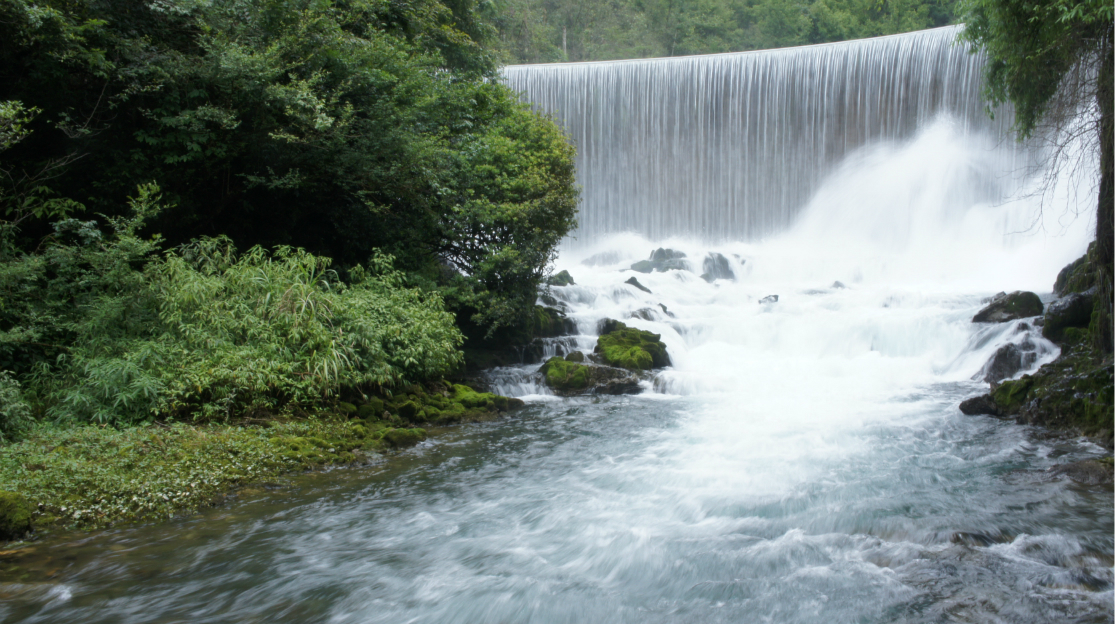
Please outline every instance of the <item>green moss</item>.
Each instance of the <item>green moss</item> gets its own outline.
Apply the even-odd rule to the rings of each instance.
[[[373,397],[358,408],[357,413],[358,417],[365,420],[376,419],[380,418],[384,410],[384,404],[381,399]]]
[[[426,439],[426,430],[419,428],[411,429],[389,429],[384,434],[384,439],[388,441],[391,445],[397,448],[403,448],[413,446]]]
[[[601,355],[606,364],[631,370],[646,370],[667,366],[671,363],[665,347],[660,339],[660,335],[628,327],[624,323],[608,319],[603,325],[607,332],[600,336],[595,351]]]
[[[357,408],[354,404],[346,402],[340,402],[337,406],[338,412],[343,414],[350,415],[357,413]]]
[[[549,359],[539,371],[544,375],[546,383],[553,388],[563,390],[574,390],[587,388],[589,384],[589,371],[587,366],[566,360],[556,356]]]
[[[1101,353],[1093,350],[1085,332],[1079,331],[1062,345],[1061,356],[1032,375],[1027,375],[1018,380],[1003,382],[991,394],[993,400],[1003,413],[1017,417],[1022,422],[1078,432],[1097,437],[1109,447],[1113,441],[1111,436],[1115,414],[1115,384],[1112,361]]]
[[[1026,375],[1019,379],[1011,381],[1005,381],[998,386],[992,394],[992,398],[999,407],[1008,413],[1016,413],[1025,401],[1029,392],[1033,385],[1033,379],[1030,375]]]
[[[274,478],[285,473],[353,462],[383,450],[413,445],[427,437],[423,429],[399,427],[400,417],[381,418],[387,406],[413,416],[412,422],[427,421],[440,424],[493,418],[502,411],[523,405],[521,401],[473,390],[467,386],[437,383],[425,388],[409,386],[386,406],[382,397],[370,398],[354,412],[360,419],[336,416],[290,420],[270,420],[262,425],[238,426],[211,424],[197,427],[180,424],[137,427],[118,430],[110,428],[40,426],[27,432],[21,443],[0,446],[0,513],[5,490],[24,497],[31,505],[31,524],[42,529],[56,523],[75,528],[95,528],[123,521],[154,520],[192,511],[234,487]]]
[[[574,279],[567,270],[563,270],[558,273],[553,275],[547,280],[547,284],[551,286],[557,286],[562,287],[571,285],[575,285]]]
[[[0,491],[0,539],[8,540],[13,539],[19,539],[31,529],[32,509],[26,498],[22,494],[6,491]]]
[[[420,410],[419,406],[413,401],[407,401],[398,406],[397,413],[402,419],[409,421],[414,421]]]

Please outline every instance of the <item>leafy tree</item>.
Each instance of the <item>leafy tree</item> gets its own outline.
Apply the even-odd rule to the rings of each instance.
[[[395,256],[399,268],[436,286],[441,264],[463,269],[471,291],[507,313],[481,315],[482,323],[507,324],[527,315],[541,265],[495,271],[495,263],[544,261],[573,222],[576,205],[570,149],[551,122],[528,111],[496,78],[495,31],[475,0],[293,0],[140,1],[136,0],[0,0],[0,20],[7,36],[0,40],[0,101],[18,102],[24,112],[11,116],[28,136],[2,155],[8,175],[0,189],[0,206],[9,221],[19,220],[27,206],[45,207],[20,225],[29,243],[49,233],[49,218],[82,210],[113,215],[135,186],[157,180],[172,208],[147,224],[176,246],[201,236],[230,236],[240,247],[287,245],[330,257],[342,272],[381,251]],[[469,262],[450,252],[483,220],[503,237],[471,248]],[[469,161],[490,163],[501,170],[487,177],[462,174]],[[526,166],[505,155],[524,155]],[[544,186],[524,189],[526,179]],[[546,152],[535,159],[529,149]]]
[[[495,23],[508,56],[514,62],[586,61],[728,52],[801,45],[892,34],[946,25],[954,21],[955,0],[609,0],[600,3],[581,0],[498,0],[500,11]]]
[[[1108,351],[1112,351],[1111,332],[1113,241],[1115,226],[1112,211],[1115,206],[1113,136],[1115,93],[1113,89],[1113,3],[1109,0],[1048,0],[1025,2],[1002,0],[968,0],[963,9],[967,25],[963,37],[988,57],[986,72],[986,94],[992,104],[1012,103],[1015,111],[1015,129],[1020,139],[1031,136],[1044,125],[1056,130],[1083,116],[1088,120],[1085,129],[1100,152],[1099,202],[1097,207],[1095,260],[1101,307],[1093,319],[1098,345]]]

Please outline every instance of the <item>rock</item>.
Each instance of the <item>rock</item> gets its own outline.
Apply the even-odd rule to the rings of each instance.
[[[648,288],[644,286],[633,276],[624,282],[625,283],[631,285],[644,292],[651,294],[651,292]]]
[[[672,313],[668,311],[667,307],[663,304],[659,303],[658,306],[662,309],[663,313],[670,317],[671,318],[676,318],[676,316]]]
[[[426,439],[426,430],[419,428],[405,429],[399,428],[387,430],[383,435],[383,439],[388,441],[391,445],[397,448],[403,448],[416,445]]]
[[[600,325],[601,331],[594,352],[600,355],[605,364],[631,370],[647,370],[671,365],[670,360],[660,335],[628,327],[621,322],[606,318]]]
[[[413,401],[407,401],[398,406],[396,411],[400,417],[407,421],[415,421],[420,409],[418,405]]]
[[[379,416],[384,410],[384,404],[381,399],[373,397],[369,399],[366,403],[360,406],[357,411],[357,415],[360,419],[367,420],[373,420],[379,418]]]
[[[0,540],[19,540],[31,530],[32,508],[30,504],[22,494],[4,491],[0,491]]]
[[[531,329],[533,337],[555,337],[576,334],[577,330],[575,322],[570,319],[560,309],[542,306],[535,306],[533,324]]]
[[[846,287],[842,282],[838,281],[834,281],[830,288],[837,289],[845,289]]]
[[[1090,324],[1094,302],[1095,289],[1094,287],[1082,293],[1071,293],[1051,303],[1045,313],[1042,332],[1043,336],[1052,341],[1059,343],[1064,339],[1065,331],[1070,328],[1086,328]]]
[[[972,322],[983,323],[981,322],[1000,323],[1023,318],[1042,315],[1043,306],[1038,296],[1034,293],[1026,291],[1015,291],[1009,294],[1001,293],[992,298],[988,305],[982,309],[973,317]]]
[[[357,408],[354,404],[346,402],[339,402],[337,405],[337,410],[341,413],[347,415],[351,415],[357,413]]]
[[[1077,482],[1086,485],[1112,485],[1115,480],[1113,480],[1113,465],[1109,458],[1104,458],[1108,461],[1090,459],[1057,466],[1050,469],[1050,473],[1056,475],[1064,475]]]
[[[1115,388],[1112,359],[1092,351],[1086,340],[1064,343],[1059,357],[1031,374],[1025,374],[1019,379],[1003,381],[992,389],[991,398],[1001,414],[1014,417],[1019,423],[1044,426],[1094,437],[1110,449],[1115,442],[1112,438]]]
[[[704,272],[701,276],[704,281],[711,282],[717,279],[723,279],[734,280],[735,276],[726,257],[719,253],[710,253],[703,259],[702,268]]]
[[[640,391],[637,378],[627,371],[612,367],[589,365],[568,361],[558,357],[553,357],[544,364],[539,371],[543,376],[545,383],[559,395],[566,396],[589,393],[606,394],[632,394]]]
[[[1001,412],[989,394],[970,398],[960,403],[959,410],[966,415],[983,415],[1000,416]]]
[[[770,295],[761,299],[759,302],[761,304],[775,303],[779,301],[779,295]]]
[[[659,263],[671,260],[683,259],[687,257],[685,253],[671,249],[665,248],[658,248],[651,253],[650,260]]]
[[[650,259],[637,262],[630,266],[631,270],[643,273],[650,273],[654,271],[663,272],[671,270],[689,270],[685,259],[687,254],[670,249],[660,248],[652,252]]]
[[[573,351],[566,355],[564,359],[569,362],[579,363],[583,363],[585,359],[584,353],[580,351]]]
[[[630,314],[629,318],[636,318],[649,321],[654,321],[658,319],[658,314],[653,308],[642,308],[635,311]]]
[[[1000,347],[984,366],[981,371],[983,380],[993,384],[1013,376],[1022,369],[1024,362],[1024,355],[1021,349],[1014,344],[1007,344]]]
[[[1053,289],[1056,296],[1062,297],[1070,293],[1082,292],[1090,288],[1096,283],[1095,264],[1091,262],[1090,258],[1093,254],[1095,249],[1095,241],[1089,245],[1087,253],[1062,269],[1057,276]]]
[[[549,277],[546,281],[547,285],[561,287],[575,285],[574,279],[567,270],[563,270],[558,273]]]

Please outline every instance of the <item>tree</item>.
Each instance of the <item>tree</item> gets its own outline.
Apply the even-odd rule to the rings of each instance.
[[[1113,151],[1113,108],[1115,97],[1113,89],[1113,4],[1111,0],[1044,0],[1021,2],[1010,0],[969,0],[964,7],[965,28],[962,38],[987,54],[988,61],[985,70],[987,99],[995,105],[1011,102],[1015,111],[1015,130],[1020,140],[1031,136],[1044,125],[1065,126],[1068,118],[1083,115],[1087,121],[1086,129],[1100,154],[1100,174],[1096,224],[1095,259],[1099,305],[1093,317],[1094,335],[1099,346],[1108,352],[1112,350],[1112,289],[1115,196],[1113,192],[1115,155]]]
[[[117,214],[136,186],[156,181],[172,208],[147,225],[175,246],[201,236],[230,236],[239,247],[289,245],[332,258],[341,274],[382,250],[410,275],[437,280],[442,264],[462,269],[471,293],[506,313],[481,315],[484,323],[512,323],[514,314],[527,317],[544,264],[489,270],[493,260],[544,263],[572,224],[576,208],[571,149],[553,122],[529,111],[498,79],[495,31],[476,0],[215,0],[197,3],[190,0],[0,0],[0,102],[11,102],[0,131],[22,133],[23,140],[4,153],[4,179],[0,183],[0,219],[18,219],[26,204],[55,207],[37,216],[84,209],[92,213]],[[480,222],[503,237],[471,248],[467,264],[452,252]],[[41,217],[20,224],[29,244],[49,232],[49,220]],[[464,175],[470,161],[494,168],[490,176]]]

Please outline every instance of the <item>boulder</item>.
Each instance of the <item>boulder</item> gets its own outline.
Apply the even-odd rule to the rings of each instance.
[[[606,318],[600,325],[601,332],[594,350],[606,364],[630,370],[647,370],[671,365],[670,360],[660,335],[649,332],[627,327],[624,323]]]
[[[1001,411],[992,398],[990,394],[986,394],[970,398],[962,402],[959,407],[960,411],[966,415],[982,415],[1001,416]]]
[[[991,299],[987,306],[982,309],[973,317],[972,322],[983,323],[983,322],[1000,323],[1028,317],[1038,316],[1042,314],[1043,306],[1039,298],[1035,293],[1026,291],[1015,291],[1009,294],[1000,293]]]
[[[658,319],[658,313],[655,309],[649,308],[642,308],[631,313],[629,318],[636,318],[649,321],[654,321]]]
[[[426,439],[426,430],[419,428],[406,429],[402,428],[388,429],[383,435],[383,439],[396,448],[403,448],[416,445]]]
[[[624,282],[635,287],[640,290],[650,294],[651,292],[648,288],[643,285],[633,276]]]
[[[628,371],[606,366],[599,366],[579,363],[566,360],[559,357],[552,357],[539,369],[546,384],[560,396],[568,396],[591,393],[602,394],[634,394],[640,391],[638,379]]]
[[[532,331],[532,335],[536,337],[555,337],[569,335],[577,333],[576,323],[567,317],[563,311],[557,308],[542,306],[535,306]]]
[[[671,318],[676,318],[676,316],[671,312],[670,312],[664,304],[659,303],[658,306],[662,309],[663,313],[670,317]]]
[[[654,271],[663,272],[674,270],[689,270],[688,265],[684,259],[687,254],[671,249],[660,248],[651,253],[650,260],[645,260],[634,263],[630,268],[635,271],[643,273],[650,273]]]
[[[1096,276],[1094,263],[1090,262],[1090,256],[1094,253],[1095,241],[1089,245],[1087,253],[1062,269],[1057,276],[1053,289],[1055,295],[1062,297],[1070,293],[1085,291],[1094,285]]]
[[[762,304],[775,303],[779,301],[779,296],[775,294],[776,295],[770,295],[763,298],[759,300],[759,303]]]
[[[981,372],[982,380],[995,384],[1004,379],[1010,378],[1022,369],[1026,361],[1025,355],[1034,355],[1032,354],[1024,354],[1021,348],[1014,344],[1007,344],[1000,347],[984,366]]]
[[[665,248],[658,248],[651,253],[650,260],[654,262],[664,262],[673,260],[683,259],[687,257],[685,253],[671,249]]]
[[[1068,328],[1086,328],[1090,324],[1094,301],[1095,289],[1094,287],[1082,293],[1071,293],[1051,303],[1046,311],[1042,330],[1043,336],[1054,342],[1061,342]]]
[[[25,497],[19,493],[0,491],[0,540],[13,540],[22,539],[32,528],[31,524],[32,516],[32,507]]]
[[[569,362],[579,363],[583,363],[585,359],[584,353],[579,351],[572,351],[565,356],[564,359]]]
[[[575,285],[575,281],[567,270],[563,270],[558,273],[553,275],[546,280],[546,283],[551,286],[555,286],[562,287],[571,285]]]
[[[838,281],[834,281],[830,288],[835,289],[845,289],[846,287],[842,282]]]
[[[701,262],[701,270],[706,273],[700,277],[705,277],[706,281],[710,282],[713,280],[736,280],[736,274],[731,270],[731,266],[724,254],[711,253],[705,256],[705,262]]]
[[[1074,481],[1086,485],[1113,485],[1113,465],[1108,456],[1107,461],[1092,459],[1084,460],[1056,466],[1050,469],[1050,474],[1067,476]]]
[[[710,283],[718,279],[734,280],[735,276],[727,258],[719,253],[710,253],[704,258],[702,266],[703,272],[701,278]]]

